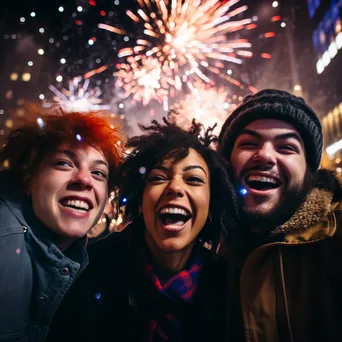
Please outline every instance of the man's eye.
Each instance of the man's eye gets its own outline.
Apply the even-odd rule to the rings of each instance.
[[[108,177],[106,173],[102,171],[98,170],[94,171],[92,173],[97,176],[102,178],[107,179]]]
[[[241,147],[255,147],[257,144],[255,142],[247,141],[242,141],[244,142],[240,142],[239,145]]]
[[[281,150],[287,152],[287,151],[290,152],[298,152],[298,150],[295,146],[286,144],[287,145],[282,145],[278,148]]]
[[[60,160],[56,162],[55,165],[63,167],[72,167],[72,166],[71,162],[62,160]]]

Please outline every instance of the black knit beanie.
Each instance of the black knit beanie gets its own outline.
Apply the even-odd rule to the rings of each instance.
[[[256,120],[269,118],[286,121],[293,125],[297,129],[301,136],[305,145],[307,162],[312,172],[314,172],[318,169],[321,158],[323,141],[321,124],[317,116],[314,112],[305,102],[302,98],[293,95],[285,91],[273,89],[265,89],[253,95],[247,96],[239,107],[237,107],[227,119],[222,127],[219,137],[218,148],[222,155],[229,159],[235,142],[242,129],[251,122]]]

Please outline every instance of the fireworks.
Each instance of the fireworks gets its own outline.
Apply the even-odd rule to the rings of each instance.
[[[160,62],[154,58],[148,57],[135,58],[131,56],[127,58],[127,63],[122,63],[117,65],[118,72],[115,73],[116,79],[116,86],[119,88],[123,88],[125,92],[125,98],[132,94],[133,103],[134,101],[142,102],[145,107],[152,99],[161,102],[166,99],[169,93],[169,88],[173,81],[170,73],[165,70]]]
[[[236,6],[240,0],[230,0],[224,2],[217,0],[137,0],[140,8],[135,12],[130,10],[126,11],[127,16],[140,27],[136,32],[142,32],[142,36],[138,37],[135,46],[121,49],[118,53],[119,58],[127,58],[127,62],[120,65],[120,69],[117,75],[121,78],[120,84],[128,84],[121,79],[134,79],[135,84],[140,82],[142,87],[147,87],[146,91],[136,86],[126,87],[127,96],[132,93],[136,100],[141,99],[146,104],[152,99],[158,99],[167,96],[170,89],[180,90],[184,83],[192,83],[199,79],[213,87],[215,80],[225,74],[224,79],[241,88],[245,87],[242,83],[231,77],[227,77],[224,70],[229,63],[241,64],[244,58],[249,58],[253,57],[252,45],[249,41],[238,37],[237,31],[247,31],[257,26],[251,18],[239,19],[239,15],[247,10],[247,6]],[[144,79],[151,74],[150,70],[143,71],[145,62],[143,58],[148,58],[148,65],[155,64],[153,81],[157,88],[144,81],[139,81],[140,74]],[[106,24],[99,24],[98,27],[121,35],[128,34],[125,30]],[[129,67],[133,59],[143,61],[136,67]],[[131,74],[133,68],[136,72],[134,78]],[[162,95],[156,89],[163,89]]]
[[[63,88],[62,90],[58,90],[55,86],[51,85],[50,84],[49,89],[56,95],[52,98],[56,103],[46,103],[45,106],[50,107],[54,105],[58,105],[64,110],[69,112],[72,111],[77,111],[86,112],[94,110],[110,110],[109,106],[105,105],[101,105],[102,101],[101,96],[102,94],[99,88],[89,89],[89,81],[88,79],[83,82],[81,77],[76,77],[69,82],[69,89]]]
[[[195,87],[190,94],[186,95],[184,99],[172,107],[175,113],[172,114],[172,118],[177,124],[186,129],[190,127],[193,118],[202,123],[207,128],[213,126],[216,122],[217,124],[213,134],[219,134],[222,125],[230,113],[236,106],[237,100],[243,100],[235,95],[232,97],[229,96],[229,92],[225,88],[221,87],[217,89],[213,87],[208,89],[208,87],[202,83],[197,83]]]

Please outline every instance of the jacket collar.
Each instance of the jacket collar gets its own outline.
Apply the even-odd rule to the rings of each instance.
[[[332,235],[336,228],[335,221],[331,215],[331,211],[333,211],[337,204],[341,199],[341,179],[336,176],[332,171],[321,169],[315,175],[315,187],[310,191],[305,200],[291,218],[286,222],[271,232],[271,238],[285,233],[285,242],[305,242],[320,239]]]
[[[28,219],[33,216],[32,204],[30,198],[25,195],[25,190],[18,181],[12,174],[9,170],[0,171],[0,199],[5,202],[6,205],[22,226],[28,226]]]

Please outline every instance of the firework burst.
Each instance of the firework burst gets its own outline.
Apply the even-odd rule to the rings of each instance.
[[[172,81],[164,81],[180,91],[182,84],[192,82],[199,79],[213,87],[216,78],[222,77],[227,81],[243,89],[243,84],[225,73],[224,69],[229,63],[242,64],[244,59],[253,57],[252,44],[246,39],[240,38],[242,31],[250,30],[257,26],[251,18],[240,19],[239,15],[247,10],[248,6],[238,6],[239,0],[229,0],[224,2],[216,0],[136,0],[140,8],[135,12],[130,10],[126,11],[127,16],[140,27],[135,31],[143,33],[136,41],[135,46],[121,49],[118,53],[119,58],[139,56],[153,57],[160,65],[160,80],[167,76],[169,80],[171,74]],[[123,29],[106,24],[100,23],[99,28],[121,35],[129,33]]]
[[[190,128],[193,117],[207,128],[213,126],[216,122],[217,124],[213,134],[219,134],[222,125],[228,116],[242,98],[235,96],[230,97],[228,90],[223,87],[216,88],[212,87],[208,89],[207,85],[198,82],[192,90],[192,92],[186,95],[184,99],[172,106],[172,112],[171,117],[177,124],[186,129]]]
[[[116,64],[118,71],[114,74],[116,78],[116,86],[125,90],[125,97],[132,95],[133,102],[141,102],[145,106],[152,100],[156,100],[159,102],[167,101],[167,98],[170,92],[170,88],[173,84],[172,74],[168,70],[164,70],[163,65],[155,58],[143,56],[135,57],[131,56],[127,58],[125,63]]]
[[[69,112],[73,111],[77,111],[86,112],[94,110],[108,110],[111,108],[109,106],[100,104],[103,102],[101,98],[102,93],[98,87],[89,90],[89,78],[82,82],[82,77],[76,77],[69,81],[68,89],[64,88],[60,90],[54,86],[50,84],[49,89],[56,95],[53,97],[54,103],[45,103],[45,107],[60,106],[64,110]]]

